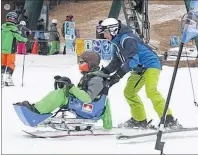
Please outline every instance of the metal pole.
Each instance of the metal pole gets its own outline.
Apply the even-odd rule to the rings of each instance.
[[[172,77],[171,83],[170,85],[168,94],[164,110],[162,118],[161,118],[159,130],[157,136],[157,138],[155,148],[156,150],[160,150],[161,152],[161,154],[163,154],[163,150],[165,142],[161,142],[161,138],[163,133],[165,120],[167,111],[168,109],[171,96],[175,80],[178,68],[178,67],[180,60],[181,56],[184,43],[181,43],[180,46],[176,62],[174,69],[174,71]]]
[[[112,4],[111,8],[109,12],[108,18],[114,18],[118,19],[121,9],[121,0],[112,0]]]
[[[24,52],[23,62],[22,75],[22,88],[24,84],[24,81],[23,83],[24,80],[24,72],[25,60],[25,56],[26,54]]]

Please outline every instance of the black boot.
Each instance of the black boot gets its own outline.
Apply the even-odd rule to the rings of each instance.
[[[165,128],[176,129],[178,129],[183,128],[181,124],[179,124],[177,119],[174,120],[173,116],[169,115],[166,116],[165,125],[164,123]]]
[[[118,127],[123,128],[121,127],[126,128],[142,128],[145,129],[143,128],[147,129],[147,126],[148,124],[146,119],[142,121],[137,121],[133,118],[130,119],[124,123],[119,125]]]
[[[25,106],[26,107],[31,111],[35,113],[41,114],[40,113],[34,106],[34,104],[30,104],[28,101],[25,101],[21,102],[15,103],[21,106]]]

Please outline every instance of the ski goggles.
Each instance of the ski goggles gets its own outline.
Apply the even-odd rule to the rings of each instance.
[[[97,32],[100,34],[107,32],[109,32],[109,28],[107,26],[103,26],[99,25],[96,27]]]

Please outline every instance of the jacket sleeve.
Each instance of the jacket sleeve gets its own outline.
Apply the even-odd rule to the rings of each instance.
[[[126,38],[123,43],[123,51],[122,51],[125,56],[125,61],[118,70],[117,73],[122,77],[127,73],[138,66],[139,62],[139,57],[137,53],[138,49],[138,45],[137,41],[133,38]]]
[[[30,32],[29,31],[31,30],[27,28],[28,27],[22,26],[22,31]]]
[[[119,69],[122,64],[120,60],[116,54],[115,50],[117,50],[118,49],[114,49],[113,54],[114,52],[113,57],[113,58],[109,64],[109,65],[105,67],[105,68],[109,74],[114,72],[118,69]]]
[[[80,100],[86,103],[90,103],[92,101],[89,95],[83,90],[82,90],[79,88],[75,86],[73,86],[69,91],[69,93],[73,95]]]
[[[26,38],[21,36],[17,30],[13,30],[11,31],[13,34],[14,38],[16,38],[16,40],[23,42],[27,42],[29,40]]]

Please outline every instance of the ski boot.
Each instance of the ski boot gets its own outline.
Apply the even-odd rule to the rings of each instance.
[[[177,119],[174,120],[173,116],[169,115],[167,115],[166,118],[164,126],[166,129],[180,129],[184,127],[180,124],[179,124]]]
[[[152,120],[148,122],[147,121],[146,119],[142,121],[137,121],[133,118],[130,119],[124,123],[123,123],[117,126],[120,128],[127,128],[131,129],[129,128],[134,129],[132,128],[137,129],[155,129],[155,127],[151,125]]]
[[[34,107],[34,104],[30,104],[28,101],[25,101],[16,103],[18,105],[27,107],[29,110],[35,113],[36,113],[40,114],[38,110]]]
[[[4,81],[4,85],[7,86],[14,86],[13,80],[12,79],[12,75],[8,73],[6,73],[3,75],[4,79],[3,77]]]

